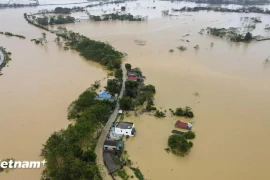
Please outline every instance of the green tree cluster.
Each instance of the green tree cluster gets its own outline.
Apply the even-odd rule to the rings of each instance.
[[[95,93],[87,90],[81,94],[77,100],[73,102],[69,110],[76,112],[74,116],[76,120],[74,125],[70,124],[67,129],[56,132],[51,135],[43,147],[41,154],[47,160],[46,169],[43,174],[43,179],[71,180],[78,179],[94,179],[101,180],[102,178],[95,160],[96,160],[96,155],[94,151],[96,144],[102,125],[106,123],[111,113],[111,109],[113,108],[113,104],[108,101],[102,101],[94,100]]]
[[[140,180],[144,180],[144,177],[139,168],[130,167],[130,168],[134,173],[137,179]]]
[[[128,71],[132,68],[131,64],[127,63],[125,65],[126,70]]]
[[[186,132],[183,136],[187,139],[195,139],[196,136],[194,132],[193,131],[190,131]]]
[[[122,80],[123,76],[123,72],[122,69],[116,69],[115,72],[115,77],[120,80]]]
[[[2,34],[8,36],[13,36],[23,39],[25,39],[25,36],[20,35],[11,33],[9,32],[7,32],[3,33],[5,32],[0,32],[0,34]]]
[[[125,95],[128,96],[132,98],[136,98],[138,94],[139,83],[136,81],[126,81],[125,84]]]
[[[172,134],[174,135],[169,136],[168,143],[168,145],[173,153],[180,156],[184,156],[188,154],[190,150],[193,146],[193,144],[192,142],[187,140],[184,136],[180,135]]]
[[[40,17],[36,18],[36,22],[40,25],[45,26],[49,25],[49,18],[46,16],[42,17]]]
[[[108,79],[107,82],[107,86],[105,87],[106,91],[107,91],[111,94],[113,95],[115,94],[119,94],[121,90],[122,84],[122,82],[117,80],[118,79]]]
[[[74,23],[75,22],[75,18],[70,16],[65,16],[65,17],[61,15],[56,16],[58,17],[51,17],[49,20],[49,24],[52,25],[59,24],[63,24]]]
[[[57,7],[54,9],[54,13],[59,14],[70,14],[71,13],[71,9],[69,8]]]
[[[194,115],[191,108],[187,106],[184,108],[176,108],[175,113],[174,111],[174,115],[179,116],[183,116],[191,118],[195,116]]]
[[[126,110],[131,110],[133,107],[132,98],[128,96],[124,96],[120,99],[119,100],[119,104],[121,109]]]
[[[75,48],[79,51],[81,55],[87,59],[95,61],[105,66],[110,70],[115,69],[119,69],[121,66],[123,54],[120,52],[115,50],[111,45],[98,41],[91,40],[87,38],[83,38],[82,40],[78,39],[75,39],[71,38],[71,44],[75,44]]]
[[[165,113],[162,111],[156,110],[155,114],[153,115],[159,118],[161,118],[166,117]]]
[[[35,23],[29,19],[27,13],[24,13],[24,17],[25,19],[28,23],[33,25],[44,30],[49,31],[49,29],[41,25]]]

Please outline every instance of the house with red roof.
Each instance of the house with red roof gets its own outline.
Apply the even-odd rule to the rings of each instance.
[[[138,79],[138,77],[134,77],[130,76],[126,79],[129,81],[137,81]]]

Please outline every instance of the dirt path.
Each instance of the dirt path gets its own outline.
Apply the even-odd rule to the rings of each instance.
[[[98,140],[97,145],[95,151],[97,155],[97,159],[96,160],[97,164],[99,164],[103,166],[104,168],[103,172],[102,172],[104,175],[103,179],[106,180],[112,180],[111,176],[109,176],[108,172],[105,166],[104,167],[103,159],[103,154],[102,156],[103,150],[103,145],[106,138],[107,132],[108,132],[111,125],[114,121],[118,113],[119,109],[119,105],[118,102],[114,111],[111,115],[104,128]],[[126,72],[124,64],[122,65],[123,75],[123,79],[122,88],[119,97],[120,99],[123,95],[123,94],[125,87],[126,76]]]

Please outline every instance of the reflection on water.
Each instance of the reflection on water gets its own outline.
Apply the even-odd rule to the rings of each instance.
[[[258,34],[265,33],[261,28],[270,21],[268,16],[255,14],[219,13],[209,12],[185,13],[173,18],[160,16],[164,7],[160,5],[155,10],[146,8],[150,1],[140,2],[140,12],[149,12],[150,19],[146,22],[123,22],[119,21],[101,22],[88,22],[65,25],[68,29],[81,33],[95,40],[107,41],[117,49],[128,54],[127,62],[135,66],[139,66],[147,77],[146,83],[155,85],[157,90],[155,101],[156,106],[165,109],[187,106],[193,107],[195,115],[194,130],[197,134],[191,154],[184,158],[179,158],[167,153],[164,149],[176,118],[169,115],[164,119],[157,119],[152,116],[144,115],[128,118],[136,123],[137,135],[126,142],[126,147],[135,165],[139,166],[146,179],[158,180],[183,178],[192,180],[203,179],[270,179],[268,168],[270,164],[270,143],[266,139],[270,134],[268,130],[270,117],[269,112],[270,104],[269,87],[270,68],[266,68],[264,61],[269,55],[269,41],[249,43],[234,43],[211,36],[198,34],[200,29],[208,27],[228,27],[241,25],[240,18],[244,16],[261,16],[263,23],[257,26],[253,33]],[[0,142],[12,142],[1,146],[1,158],[12,157],[16,159],[38,159],[41,145],[53,131],[63,128],[67,125],[66,110],[68,104],[96,79],[100,79],[106,75],[97,65],[82,60],[75,51],[61,51],[51,42],[45,47],[36,46],[27,40],[0,36],[0,43],[13,53],[9,67],[3,69],[4,75],[0,77],[0,115]],[[29,38],[39,38],[42,31],[25,23],[22,14],[26,11],[36,12],[35,8],[27,8],[0,12],[1,31],[8,31],[24,35]],[[40,171],[32,170],[14,170],[6,174],[0,174],[1,179],[38,179]],[[187,46],[187,51],[181,52],[175,48],[180,45]],[[168,7],[173,5],[168,2],[156,2]],[[146,42],[144,46],[136,45],[138,41]],[[175,49],[174,53],[168,53],[169,49]],[[194,49],[194,45],[199,45],[199,50]],[[194,92],[198,92],[200,97],[194,96]],[[136,12],[136,7],[129,9]]]

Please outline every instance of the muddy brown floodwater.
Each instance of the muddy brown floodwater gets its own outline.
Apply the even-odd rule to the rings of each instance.
[[[67,108],[71,102],[75,100],[78,96],[96,80],[106,77],[106,73],[98,64],[87,61],[80,57],[77,52],[60,50],[52,41],[53,37],[48,34],[48,44],[44,46],[39,46],[30,41],[31,38],[37,38],[41,37],[41,30],[29,25],[24,21],[22,13],[6,13],[0,10],[0,31],[9,31],[18,34],[23,34],[28,38],[24,40],[14,37],[8,38],[2,35],[0,37],[1,46],[5,47],[8,51],[12,52],[11,60],[8,66],[2,69],[3,76],[0,77],[0,141],[1,145],[0,152],[0,159],[9,158],[13,158],[17,160],[41,160],[40,154],[42,146],[53,132],[67,127],[68,123],[67,116]],[[0,180],[36,180],[40,179],[42,169],[15,169],[5,173],[0,173]],[[13,22],[13,15],[18,23],[18,28]],[[9,19],[11,23],[6,23]]]
[[[144,115],[137,117],[130,116],[126,119],[135,122],[137,133],[135,137],[129,139],[126,144],[126,148],[135,165],[140,168],[146,179],[159,180],[170,179],[175,180],[181,178],[190,180],[205,179],[213,180],[244,179],[248,180],[259,179],[270,179],[269,169],[270,163],[270,142],[268,138],[270,134],[270,87],[269,83],[270,73],[270,67],[262,62],[270,55],[269,48],[270,41],[246,43],[231,43],[226,40],[198,34],[201,28],[212,27],[227,27],[239,24],[238,20],[243,16],[254,16],[254,14],[237,14],[206,12],[186,13],[174,18],[155,16],[146,22],[89,22],[64,25],[69,29],[87,36],[96,40],[107,41],[117,49],[128,54],[127,62],[140,67],[147,78],[146,83],[155,85],[157,92],[155,98],[155,103],[158,108],[166,109],[187,106],[192,107],[195,114],[194,130],[197,136],[194,141],[194,146],[188,156],[182,158],[166,153],[167,140],[177,118],[169,115],[163,119],[157,119],[152,116]],[[1,158],[10,157],[17,159],[39,159],[41,146],[52,132],[67,127],[66,108],[78,95],[96,79],[100,79],[106,75],[101,68],[80,58],[77,53],[60,51],[52,42],[44,47],[39,47],[25,40],[0,36],[0,43],[12,52],[12,60],[7,68],[3,68],[4,75],[0,77],[0,112],[1,116],[0,125]],[[6,174],[0,174],[0,179],[38,179],[40,170],[23,170],[15,169]],[[19,14],[17,18],[22,28],[15,30],[16,26],[5,24],[19,34],[38,37],[41,31],[25,23]],[[175,48],[180,45],[186,46],[188,51],[180,52]],[[263,15],[259,15],[266,24],[270,19]],[[145,42],[144,46],[137,45],[138,40]],[[197,51],[193,48],[197,43],[200,47]],[[152,11],[159,12],[165,8],[158,8]],[[7,21],[16,17],[5,17]],[[174,49],[174,53],[168,53],[169,49]],[[196,91],[201,96],[193,96]],[[214,46],[210,47],[212,41]],[[187,42],[180,39],[191,41]]]

